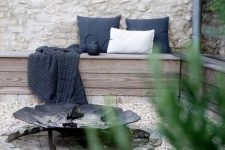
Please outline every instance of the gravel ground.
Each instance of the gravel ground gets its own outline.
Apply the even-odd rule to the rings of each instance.
[[[139,115],[141,116],[141,120],[135,123],[129,125],[129,127],[133,128],[137,128],[144,129],[150,131],[150,133],[154,133],[162,139],[162,143],[161,146],[157,147],[156,150],[172,150],[173,148],[159,132],[158,128],[157,127],[158,124],[160,119],[159,118],[151,101],[152,101],[152,99],[146,98],[141,98],[141,99],[137,97],[138,98],[130,97],[121,98],[123,99],[122,103],[117,103],[117,105],[125,110],[131,110],[135,112]]]
[[[24,126],[29,125],[26,123],[21,121],[14,118],[13,115],[14,112],[24,107],[31,107],[35,106],[38,102],[36,97],[28,95],[27,96],[9,95],[0,95],[0,130],[0,134],[7,132],[12,132],[17,130]]]
[[[116,105],[124,109],[125,110],[131,110],[135,112],[143,118],[139,121],[135,123],[130,124],[129,127],[132,128],[137,128],[146,130],[153,134],[152,135],[162,139],[162,143],[161,146],[157,147],[156,150],[169,150],[173,149],[171,147],[166,140],[162,137],[158,131],[157,127],[158,121],[159,123],[159,118],[156,113],[154,107],[149,101],[147,98],[133,97],[118,97],[116,103]],[[35,105],[38,103],[37,102],[34,96],[33,100],[28,102],[28,97],[22,97],[18,102],[18,97],[16,103],[15,102],[15,96],[0,96],[0,103],[1,109],[0,114],[1,118],[0,122],[1,126],[0,130],[0,134],[8,132],[15,132],[15,131],[28,124],[21,121],[17,120],[13,118],[12,113],[21,108],[26,106],[30,107]],[[8,99],[7,103],[3,100]]]

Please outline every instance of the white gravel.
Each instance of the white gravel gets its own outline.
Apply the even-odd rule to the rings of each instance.
[[[21,121],[15,119],[12,114],[16,111],[24,107],[30,107],[34,106],[39,103],[36,97],[32,96],[27,96],[7,95],[0,95],[0,109],[1,107],[0,114],[0,122],[1,126],[0,130],[0,134],[15,131],[20,128],[27,125],[28,124]],[[148,98],[132,97],[117,97],[117,101],[116,105],[120,107],[124,110],[131,110],[135,112],[139,115],[141,116],[141,120],[135,123],[130,124],[129,127],[134,128],[138,128],[147,130],[151,132],[153,132],[158,131],[157,126],[159,122],[159,118],[156,113],[153,105],[149,102]],[[172,149],[170,145],[168,143],[163,137],[163,142],[161,146],[156,149],[159,150]]]

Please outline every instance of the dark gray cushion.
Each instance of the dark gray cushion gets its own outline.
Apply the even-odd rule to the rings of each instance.
[[[80,37],[80,51],[83,52],[87,52],[85,48],[85,40],[87,36],[91,34],[95,36],[93,37],[90,36],[90,39],[97,40],[101,48],[101,53],[106,53],[109,41],[110,35],[110,27],[119,28],[121,16],[119,16],[111,18],[95,18],[87,17],[77,16],[79,29]],[[89,42],[90,42],[90,40],[86,40]]]
[[[158,45],[162,53],[170,53],[171,51],[169,44],[168,35],[168,31],[169,17],[164,17],[166,18],[148,19],[126,19],[127,26],[127,30],[140,30],[144,31],[146,30],[150,30],[154,29],[155,30],[154,43],[154,47]]]

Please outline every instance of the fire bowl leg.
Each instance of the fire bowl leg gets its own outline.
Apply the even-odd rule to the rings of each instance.
[[[56,148],[54,144],[53,143],[53,136],[52,129],[49,129],[48,132],[48,137],[49,149],[52,150],[56,150]]]

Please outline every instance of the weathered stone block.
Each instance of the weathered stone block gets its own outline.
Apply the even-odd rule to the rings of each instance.
[[[23,27],[21,26],[9,26],[8,28],[9,32],[18,33],[19,32],[23,32]]]
[[[4,17],[4,13],[1,12],[0,14],[0,18],[3,18]]]

